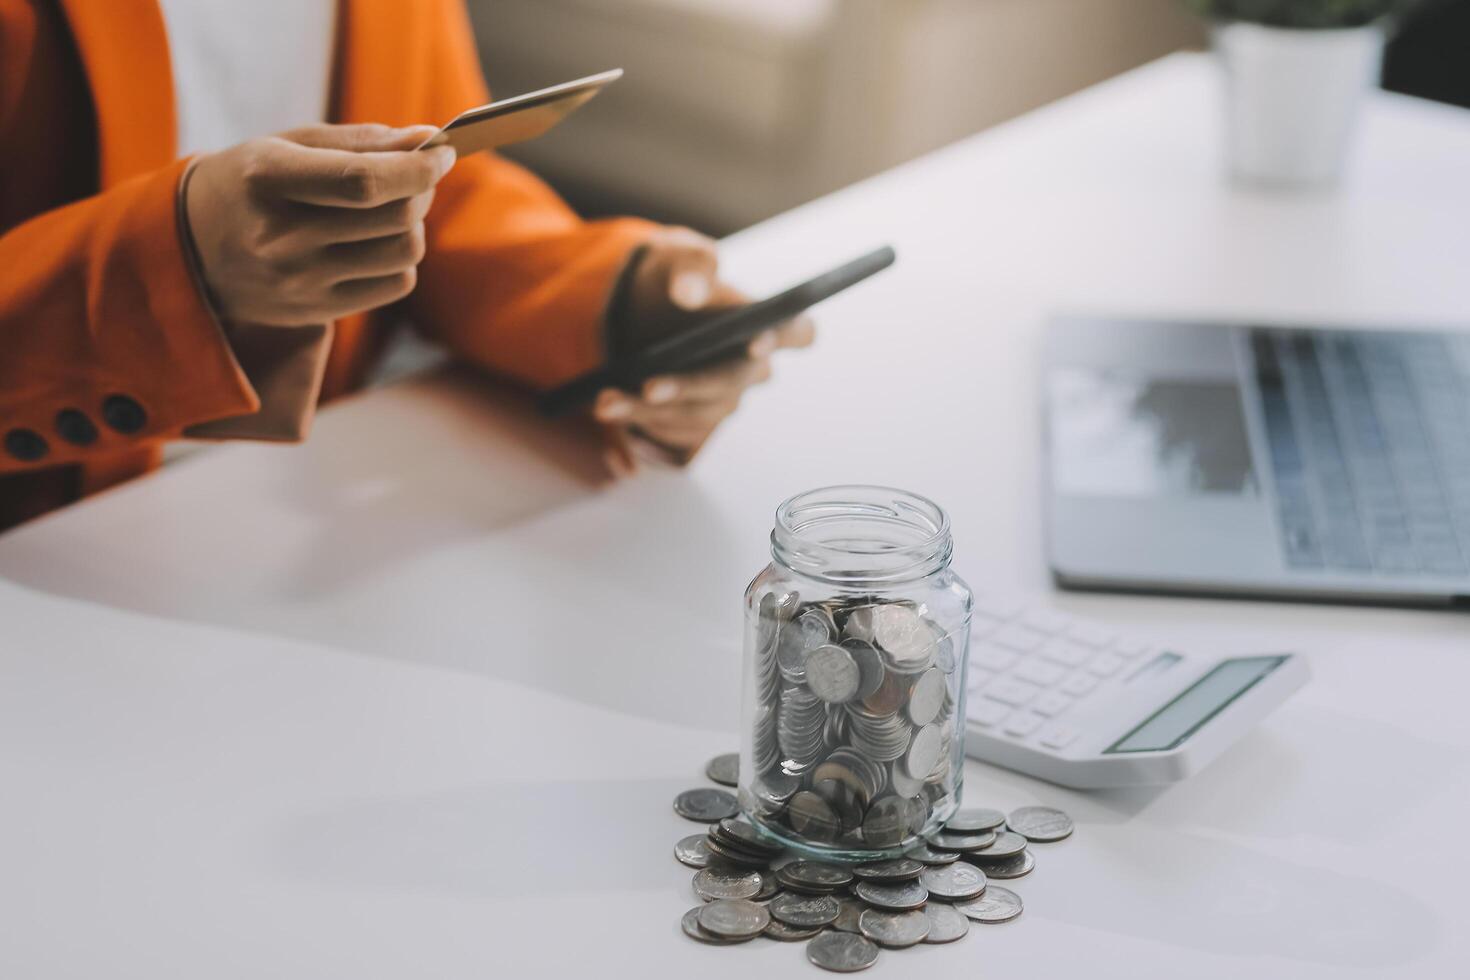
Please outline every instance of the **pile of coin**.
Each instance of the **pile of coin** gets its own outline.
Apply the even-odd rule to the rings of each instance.
[[[765,594],[759,601],[751,642],[754,701],[750,713],[753,777],[741,791],[741,804],[760,821],[780,826],[782,835],[841,850],[878,851],[897,848],[928,828],[936,806],[954,795],[953,777],[959,748],[956,697],[962,683],[956,651],[965,635],[945,630],[922,605],[902,600],[826,600],[804,603],[795,592]]]
[[[799,859],[759,827],[740,818],[736,797],[725,790],[707,787],[688,790],[677,797],[673,807],[682,817],[709,824],[705,833],[687,836],[675,845],[675,859],[694,869],[693,890],[702,903],[684,914],[680,927],[687,936],[712,946],[742,943],[760,936],[782,942],[805,941],[808,960],[833,972],[855,972],[876,963],[880,950],[953,942],[967,935],[971,922],[994,924],[1017,918],[1023,907],[1016,892],[991,882],[1023,877],[1035,867],[1028,843],[1059,841],[1071,835],[1074,824],[1064,812],[1046,807],[1021,807],[1008,815],[993,809],[962,809],[901,857],[850,865]],[[710,778],[728,785],[737,784],[738,758],[732,754],[712,759],[706,771]]]

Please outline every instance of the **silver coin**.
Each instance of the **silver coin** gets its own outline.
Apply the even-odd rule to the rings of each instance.
[[[910,692],[907,708],[908,718],[917,726],[927,726],[937,718],[944,703],[946,691],[946,681],[944,673],[936,668],[929,668],[919,675]]]
[[[749,900],[759,903],[768,902],[780,893],[780,885],[774,873],[763,873],[761,890]]]
[[[1008,921],[1020,915],[1023,908],[1021,899],[1017,894],[1004,887],[992,885],[978,898],[966,903],[957,904],[953,907],[971,920],[986,923],[996,923]]]
[[[705,823],[712,823],[721,819],[735,816],[740,810],[735,796],[723,790],[711,788],[697,788],[680,793],[676,798],[673,805],[676,813],[685,818]]]
[[[895,794],[900,797],[912,798],[924,791],[925,779],[910,776],[902,762],[893,762],[888,768],[889,779]]]
[[[986,889],[986,874],[970,864],[961,862],[945,866],[926,868],[919,879],[932,898],[953,902],[966,901],[979,896]]]
[[[967,849],[967,855],[982,863],[1008,858],[1021,853],[1027,849],[1027,840],[1014,832],[1004,831],[995,835],[994,841],[989,845],[979,849]]]
[[[681,863],[699,870],[708,867],[711,859],[711,852],[707,844],[706,835],[691,835],[680,840],[675,846],[674,853],[677,860]]]
[[[771,916],[766,908],[756,903],[737,899],[720,899],[706,905],[698,912],[698,922],[701,928],[715,935],[727,938],[749,938],[762,932],[770,922]]]
[[[810,962],[824,969],[834,972],[856,972],[870,967],[878,958],[879,949],[875,944],[863,936],[841,931],[826,931],[814,938],[807,944],[806,953]]]
[[[860,879],[891,883],[912,880],[920,877],[925,867],[921,862],[912,858],[905,857],[866,863],[857,865],[852,869],[854,876]]]
[[[792,829],[806,837],[823,841],[833,839],[841,828],[841,822],[829,802],[814,792],[803,790],[793,795],[787,806],[787,820]]]
[[[840,644],[858,666],[861,680],[856,699],[863,700],[872,697],[883,683],[886,673],[882,658],[877,649],[870,641],[856,638],[847,638]]]
[[[856,896],[869,904],[883,911],[904,911],[921,908],[927,901],[930,895],[923,885],[916,881],[891,884],[864,881],[856,884],[853,889]]]
[[[855,933],[860,933],[859,919],[863,911],[867,910],[867,905],[855,897],[843,895],[834,896],[840,907],[838,915],[831,925],[835,929],[846,932]]]
[[[696,873],[693,880],[693,886],[698,897],[707,901],[747,899],[759,894],[762,886],[762,876],[759,872],[739,870],[719,867],[708,867]]]
[[[714,837],[707,835],[706,840],[706,846],[712,855],[729,864],[757,871],[765,870],[769,865],[771,858],[767,856],[753,854],[742,849],[734,848]]]
[[[708,778],[715,782],[728,786],[738,786],[739,753],[726,753],[712,758],[708,763],[705,770]]]
[[[810,861],[795,861],[781,867],[775,872],[781,884],[793,890],[811,893],[831,892],[850,884],[853,880],[852,872],[840,866]]]
[[[993,832],[969,833],[956,833],[946,830],[937,832],[929,837],[930,846],[940,850],[972,852],[993,846],[998,836]]]
[[[872,615],[873,640],[880,649],[890,657],[894,667],[906,673],[916,672],[928,666],[935,654],[934,635],[917,611],[901,603],[889,603],[874,608]]]
[[[968,808],[956,812],[945,824],[946,830],[962,833],[972,833],[993,831],[1002,827],[1006,821],[1006,815],[998,810],[986,808]]]
[[[806,683],[811,691],[827,704],[841,704],[854,700],[861,686],[861,674],[858,665],[844,648],[833,644],[827,644],[810,651],[806,656],[805,665]]]
[[[1009,857],[986,861],[981,867],[987,878],[1007,880],[1023,877],[1034,869],[1035,860],[1031,852],[1027,850]],[[966,855],[968,859],[979,855]]]
[[[781,855],[784,850],[783,846],[762,836],[760,831],[753,825],[743,820],[728,817],[710,829],[710,836],[729,845],[766,858],[774,858]]]
[[[943,754],[943,735],[939,726],[930,724],[915,730],[904,758],[905,768],[912,777],[923,779],[930,774]]]
[[[1015,809],[1007,819],[1007,826],[1013,831],[1034,842],[1052,842],[1064,839],[1073,833],[1074,823],[1066,813],[1051,807],[1031,806]]]
[[[747,941],[753,937],[726,938],[706,931],[699,924],[698,920],[700,912],[707,906],[701,905],[687,911],[681,919],[681,928],[686,935],[700,942],[712,945],[729,945]]]
[[[964,937],[968,933],[970,920],[951,905],[936,902],[925,906],[923,912],[929,919],[930,929],[924,940],[925,943],[934,944],[949,943]]]
[[[773,916],[763,932],[764,936],[776,940],[785,942],[804,941],[812,938],[823,932],[822,927],[808,928],[802,928],[790,925],[781,921]]]
[[[888,912],[870,909],[860,915],[860,927],[862,935],[884,947],[893,948],[905,948],[923,942],[931,928],[929,917],[921,910],[898,912]]]
[[[928,866],[937,866],[951,864],[960,859],[960,853],[955,851],[947,851],[931,848],[923,843],[906,851],[906,855]]]
[[[769,909],[771,916],[789,925],[801,928],[819,928],[836,921],[842,906],[834,897],[825,895],[815,896],[787,892],[779,895],[770,902]]]
[[[897,797],[885,796],[869,808],[862,822],[862,837],[869,846],[876,848],[890,847],[900,844],[907,835],[910,815],[906,801]]]

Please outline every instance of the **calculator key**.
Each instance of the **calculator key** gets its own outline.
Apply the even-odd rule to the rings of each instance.
[[[1131,658],[1137,657],[1150,649],[1150,644],[1142,641],[1123,638],[1115,641],[1110,648],[1112,652],[1122,657]]]
[[[1100,677],[1107,677],[1117,672],[1125,661],[1110,653],[1105,652],[1100,654],[1087,664],[1087,670]]]
[[[1060,685],[1059,690],[1075,697],[1081,697],[1087,695],[1097,687],[1099,683],[1097,679],[1084,673],[1078,673],[1071,676]]]
[[[997,646],[987,641],[978,644],[972,648],[970,655],[971,663],[995,671],[1003,671],[1009,669],[1019,658],[1016,653]]]
[[[1031,652],[1040,647],[1046,640],[1046,635],[1016,624],[1012,623],[1005,626],[990,637],[991,642],[1022,652]]]
[[[985,616],[1000,620],[1008,620],[1013,619],[1022,611],[1023,605],[1021,600],[1001,595],[982,595],[975,600],[975,611]]]
[[[1051,634],[1059,633],[1067,629],[1073,622],[1071,618],[1053,610],[1042,608],[1032,608],[1022,616],[1021,621],[1026,626],[1041,632]]]
[[[1064,668],[1055,664],[1028,657],[1011,674],[1016,678],[1043,686],[1048,687],[1058,682],[1066,673]]]
[[[1116,633],[1110,629],[1094,623],[1079,622],[1074,624],[1068,631],[1067,635],[1072,639],[1080,643],[1095,647],[1105,646],[1116,638]]]
[[[1044,716],[1032,712],[1019,711],[1012,714],[1006,721],[1002,729],[1008,734],[1018,736],[1025,736],[1030,734],[1040,727],[1045,721]]]
[[[970,692],[976,692],[996,676],[995,672],[977,668],[971,665],[967,672],[967,687]]]
[[[1031,710],[1049,717],[1054,717],[1067,709],[1073,702],[1072,698],[1057,691],[1044,691],[1030,706]]]
[[[985,696],[1017,707],[1029,701],[1039,693],[1041,689],[1034,685],[1006,677],[1002,677],[994,681],[984,689]]]
[[[1076,740],[1079,735],[1078,731],[1058,726],[1050,729],[1042,734],[1040,741],[1043,746],[1054,749],[1063,749]]]
[[[1012,712],[1010,706],[994,701],[983,698],[979,698],[969,704],[967,713],[970,720],[983,727],[989,727],[998,723]]]
[[[1043,646],[1039,652],[1040,656],[1069,667],[1076,667],[1082,665],[1094,654],[1093,650],[1072,641],[1063,639],[1053,639]]]

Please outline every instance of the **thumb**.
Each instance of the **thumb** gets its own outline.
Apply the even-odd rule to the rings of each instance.
[[[307,147],[362,152],[405,151],[415,149],[437,132],[437,127],[429,125],[413,125],[395,128],[376,123],[320,125],[304,127],[279,134],[281,138]]]
[[[718,260],[715,244],[708,238],[685,228],[669,228],[649,243],[649,254],[646,260],[656,281],[661,280],[668,300],[675,306],[687,310],[697,310],[706,306],[713,297]]]

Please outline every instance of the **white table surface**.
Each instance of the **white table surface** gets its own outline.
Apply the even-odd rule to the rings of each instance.
[[[525,976],[816,977],[798,945],[699,946],[678,934],[691,874],[671,858],[673,841],[696,829],[669,810],[676,791],[699,784],[705,759],[735,746],[740,593],[764,562],[772,507],[790,492],[837,481],[885,482],[927,492],[953,513],[959,568],[975,585],[1049,589],[1039,542],[1037,345],[1044,314],[1055,309],[1339,318],[1357,322],[1453,324],[1470,314],[1470,114],[1383,94],[1369,106],[1353,171],[1339,193],[1290,197],[1234,190],[1220,179],[1215,82],[1207,61],[1182,55],[1156,64],[735,236],[724,252],[731,275],[757,292],[786,283],[884,240],[898,246],[899,267],[825,307],[819,349],[787,360],[692,469],[598,487],[582,434],[534,420],[522,401],[463,376],[413,381],[331,407],[305,447],[225,446],[0,538],[0,975],[8,978],[513,977]],[[1444,613],[1062,594],[1056,603],[1162,640],[1225,652],[1291,648],[1311,656],[1316,680],[1208,770],[1173,789],[1079,794],[971,762],[967,803],[1061,805],[1079,821],[1073,840],[1038,848],[1038,870],[1015,884],[1028,906],[1023,918],[947,946],[884,954],[873,975],[1032,977],[1449,977],[1469,974],[1470,786],[1470,618]]]

